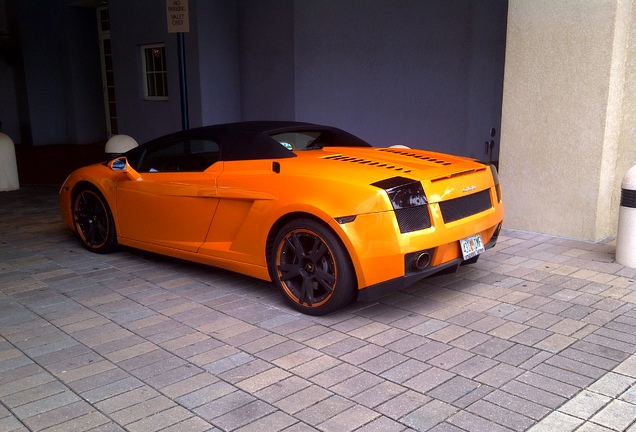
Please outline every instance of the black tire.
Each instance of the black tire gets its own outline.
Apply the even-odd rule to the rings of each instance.
[[[74,194],[73,203],[73,214],[76,230],[84,246],[89,250],[96,253],[106,253],[112,251],[117,245],[117,240],[113,216],[106,200],[103,196],[96,188],[87,185],[83,187]]]
[[[303,313],[316,316],[328,314],[349,304],[356,299],[357,287],[355,273],[347,251],[335,234],[321,223],[310,219],[297,219],[288,223],[279,231],[274,240],[269,259],[269,268],[272,279],[282,292],[285,299],[293,308]]]

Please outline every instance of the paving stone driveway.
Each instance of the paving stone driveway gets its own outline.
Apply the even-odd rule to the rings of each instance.
[[[343,311],[321,318],[300,315],[287,308],[272,285],[225,271],[126,249],[106,256],[88,253],[62,224],[57,209],[57,189],[49,187],[28,187],[0,194],[0,431],[9,431],[329,431],[601,431],[636,430],[636,309],[636,271],[614,263],[612,244],[594,244],[505,229],[496,248],[485,253],[476,265],[465,267],[458,274],[428,279],[374,303],[357,303]]]

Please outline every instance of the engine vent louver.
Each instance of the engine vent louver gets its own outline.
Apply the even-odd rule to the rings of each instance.
[[[456,221],[492,208],[490,191],[489,189],[463,197],[462,197],[438,203],[445,223]]]
[[[403,156],[412,157],[424,161],[441,165],[446,166],[451,165],[451,162],[440,159],[434,157],[423,155],[410,151],[407,149],[383,148],[378,150],[380,151],[390,153],[398,154]]]
[[[348,156],[340,154],[336,154],[323,157],[322,159],[339,161],[353,163],[361,164],[379,168],[390,169],[405,173],[411,172],[411,169],[407,168],[394,164],[384,162],[376,161],[370,159]]]

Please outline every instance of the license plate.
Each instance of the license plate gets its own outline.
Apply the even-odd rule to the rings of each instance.
[[[472,258],[480,254],[485,251],[485,249],[482,238],[481,233],[476,234],[459,240],[462,252],[463,258],[465,260]]]

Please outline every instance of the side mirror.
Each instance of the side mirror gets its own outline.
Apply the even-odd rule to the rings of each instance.
[[[130,180],[137,181],[141,180],[141,175],[129,165],[126,157],[120,157],[110,161],[107,165],[111,170],[116,171],[125,172]]]

